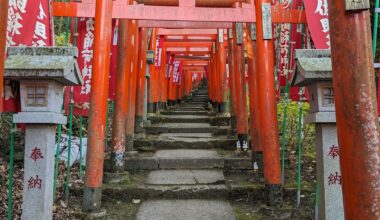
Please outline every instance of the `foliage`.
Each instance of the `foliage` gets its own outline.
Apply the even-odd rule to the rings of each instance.
[[[292,101],[287,103],[286,128],[286,149],[289,151],[297,151],[298,136],[299,110],[300,106],[299,102]],[[303,133],[302,144],[303,152],[315,152],[314,145],[315,147],[315,126],[310,124],[303,124]],[[277,106],[277,110],[279,126],[279,131],[282,132],[283,123],[284,115],[285,101],[281,101]],[[310,108],[309,103],[303,101],[302,106],[303,119],[309,112]]]
[[[54,39],[55,41],[55,46],[65,46],[67,45],[66,42],[67,35],[66,37],[66,32],[64,32],[58,35],[55,35]]]

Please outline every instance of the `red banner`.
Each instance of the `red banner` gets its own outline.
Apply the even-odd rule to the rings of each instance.
[[[7,35],[6,40],[7,46],[52,46],[53,44],[52,17],[50,9],[50,0],[18,0],[20,1],[9,0],[8,18],[7,25]],[[20,110],[19,95],[19,91],[18,84],[7,80],[4,86],[4,112],[16,112]]]
[[[307,21],[314,44],[316,49],[330,49],[330,33],[328,17],[328,0],[308,0],[304,2],[305,8]]]
[[[178,84],[180,83],[180,74],[182,71],[182,62],[177,60],[175,61],[174,62],[173,78],[173,83]]]
[[[156,44],[155,59],[155,65],[156,69],[161,69],[162,63],[162,56],[164,40],[163,36],[157,36],[156,40]]]
[[[279,51],[279,56],[278,77],[279,83],[278,94],[278,100],[280,97],[281,88],[286,87],[286,81],[289,80],[292,74],[292,70],[294,69],[294,49],[302,49],[302,34],[305,32],[300,24],[281,24],[280,27]],[[303,0],[296,0],[292,2],[286,1],[283,4],[283,8],[302,9],[303,5]],[[289,91],[289,98],[294,101],[299,101],[299,87],[291,87]]]
[[[90,103],[91,81],[93,66],[94,33],[94,18],[80,18],[78,21],[77,31],[78,35],[76,44],[79,52],[78,57],[78,65],[83,77],[83,85],[79,86],[67,87],[65,97],[65,113],[69,115],[70,91],[74,92],[73,93],[73,100],[74,105],[73,112],[74,115],[89,116]],[[115,92],[115,78],[116,68],[117,46],[117,30],[116,23],[114,20],[113,27],[113,39],[111,51],[110,76],[110,82],[109,99],[113,99]]]

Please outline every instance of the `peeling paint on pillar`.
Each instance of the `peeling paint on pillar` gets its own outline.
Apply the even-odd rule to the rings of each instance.
[[[124,167],[124,163],[123,159],[125,148],[126,119],[128,106],[127,106],[129,82],[129,78],[127,72],[128,65],[127,54],[128,45],[127,41],[128,27],[128,21],[122,19],[119,24],[118,43],[118,52],[117,57],[119,65],[117,66],[116,81],[115,107],[113,115],[112,131],[111,154],[111,172],[116,172],[123,171]]]
[[[380,199],[380,161],[379,132],[376,99],[376,92],[371,43],[370,12],[367,10],[346,12],[344,1],[337,1],[329,0],[329,14],[331,47],[332,51],[333,80],[337,121],[338,141],[341,148],[340,160],[342,176],[342,184],[345,215],[347,219],[379,219]]]
[[[87,161],[85,177],[85,183],[83,199],[83,211],[88,212],[96,212],[100,210],[101,206],[101,202],[103,175],[105,132],[107,108],[108,88],[108,74],[110,66],[111,41],[112,25],[112,5],[113,1],[103,0],[97,0],[96,5],[95,27],[94,40],[94,51],[93,72],[91,86],[91,98],[89,122]]]

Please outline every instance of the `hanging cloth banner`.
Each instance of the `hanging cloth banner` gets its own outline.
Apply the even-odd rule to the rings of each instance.
[[[156,69],[161,69],[162,63],[162,57],[164,42],[164,36],[157,36],[156,40],[156,44],[155,59],[155,65]]]
[[[314,44],[316,49],[330,49],[330,33],[328,17],[328,0],[306,0],[304,2],[306,14],[307,22]]]
[[[170,74],[172,70],[174,67],[174,61],[175,57],[174,55],[170,55],[168,52],[169,59],[168,62],[168,66],[165,76],[166,78],[170,78]]]
[[[176,61],[178,60],[174,61],[173,79],[173,83],[176,84],[178,84],[180,79],[180,72],[182,72],[182,62],[180,61]]]
[[[291,78],[295,63],[294,62],[294,53],[295,49],[302,49],[302,39],[303,29],[300,24],[292,24],[294,25],[288,24],[280,24],[280,38],[278,48],[279,46],[279,58],[278,75],[279,87],[277,93],[279,100],[281,89],[279,88],[284,88],[286,85],[286,81]],[[303,0],[295,0],[293,1],[285,1],[282,3],[284,9],[303,9]],[[299,101],[299,87],[289,87],[289,98],[294,101]]]
[[[48,0],[22,0],[17,1],[13,0],[9,0],[9,4],[7,24],[7,31],[6,42],[7,46],[53,46],[53,39],[51,7],[51,2]],[[19,89],[18,83],[6,80],[4,86],[4,112],[17,112],[20,110]]]
[[[78,58],[78,65],[83,77],[83,85],[81,86],[66,87],[65,100],[64,104],[65,108],[65,114],[69,114],[70,94],[71,89],[73,93],[73,100],[74,104],[73,113],[75,115],[79,115],[87,117],[89,116],[90,102],[91,82],[93,67],[93,60],[94,38],[94,18],[78,18],[77,32],[78,36],[77,38]],[[109,99],[114,97],[115,86],[115,82],[112,82],[115,80],[117,49],[117,34],[116,19],[113,22],[113,39],[111,51],[110,74],[110,86]]]

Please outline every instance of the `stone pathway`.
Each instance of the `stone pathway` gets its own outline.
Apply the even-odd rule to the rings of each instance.
[[[234,220],[235,218],[233,211],[229,203],[224,201],[214,200],[156,200],[154,201],[148,201],[143,203],[137,215],[137,220]]]
[[[153,124],[146,129],[147,138],[135,141],[135,147],[142,149],[150,146],[153,154],[141,154],[136,158],[130,161],[133,165],[127,167],[138,169],[150,170],[142,188],[161,192],[161,199],[145,200],[140,207],[136,219],[140,220],[236,220],[232,207],[228,201],[228,191],[223,170],[225,162],[225,158],[219,154],[216,148],[223,146],[234,147],[234,141],[223,134],[227,133],[229,127],[214,126],[210,125],[210,111],[206,110],[208,98],[207,90],[203,89],[198,91],[193,97],[179,107],[166,110],[162,112],[160,117],[153,120]],[[150,162],[151,166],[147,166]]]

